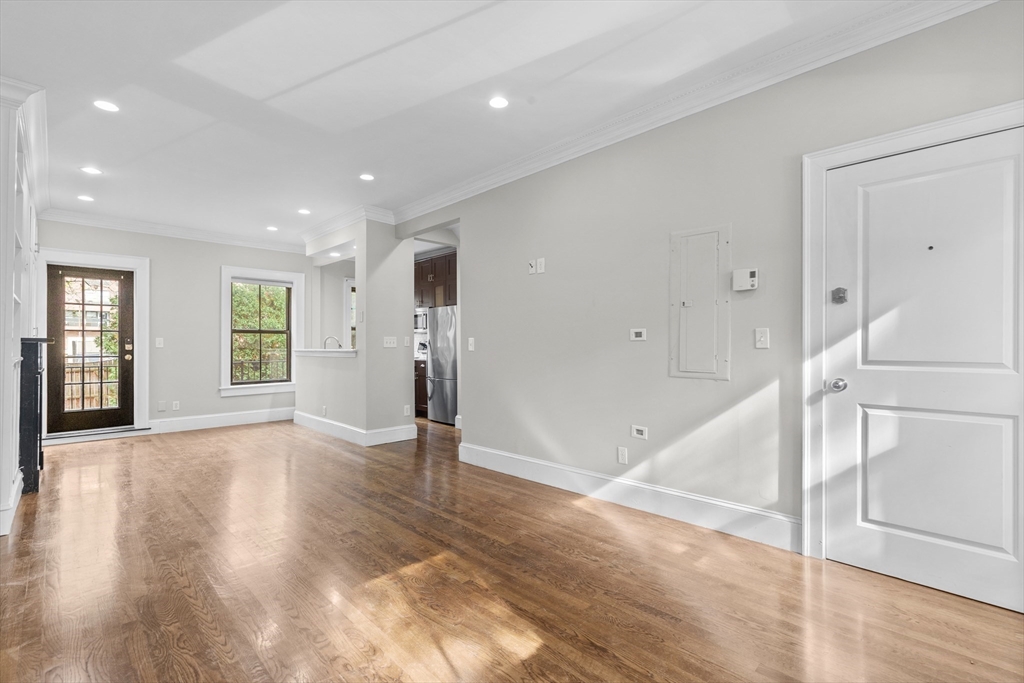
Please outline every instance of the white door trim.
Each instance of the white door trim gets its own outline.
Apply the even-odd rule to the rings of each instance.
[[[802,441],[803,463],[802,549],[804,555],[823,559],[825,553],[824,448],[824,361],[826,288],[825,279],[825,207],[826,174],[831,169],[1012,128],[1024,125],[1024,99],[1007,104],[810,154],[803,156],[803,314],[803,430]]]
[[[149,428],[149,371],[150,275],[150,258],[46,248],[39,248],[38,291],[43,305],[37,307],[37,322],[39,331],[46,331],[47,313],[47,268],[50,264],[134,271],[134,337],[136,341],[134,353],[135,357],[134,380],[134,428],[139,429]],[[47,436],[46,400],[47,382],[43,382],[43,436]],[[48,332],[41,332],[41,336],[49,336]]]

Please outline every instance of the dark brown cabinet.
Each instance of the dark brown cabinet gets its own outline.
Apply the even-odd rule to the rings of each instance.
[[[457,305],[457,256],[454,252],[415,262],[414,278],[414,301],[416,307],[436,307]]]
[[[427,417],[427,389],[426,366],[426,361],[414,360],[415,372],[415,413],[417,417]]]

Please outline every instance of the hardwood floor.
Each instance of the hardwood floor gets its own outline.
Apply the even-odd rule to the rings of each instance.
[[[835,563],[813,560],[763,545],[458,463],[455,429],[419,420],[419,440],[364,449],[285,422],[48,447],[40,494],[24,497],[11,535],[0,539],[0,682],[40,681],[310,681],[371,680],[436,681],[1021,681],[1024,676],[1024,616]]]

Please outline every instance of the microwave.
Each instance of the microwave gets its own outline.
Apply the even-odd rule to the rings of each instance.
[[[417,309],[414,315],[414,332],[427,332],[427,309]]]

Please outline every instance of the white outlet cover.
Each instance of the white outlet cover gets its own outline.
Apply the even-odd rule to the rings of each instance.
[[[538,258],[536,261],[536,267],[537,273],[545,273],[546,264],[545,263],[545,258]]]
[[[403,411],[404,416],[410,416],[411,412],[411,409],[409,405],[405,405]]]
[[[161,411],[166,411],[166,401],[158,401],[158,411],[163,412]]]
[[[634,328],[630,330],[630,341],[647,341],[647,332],[646,328]]]
[[[172,410],[176,411],[180,409],[180,403],[179,401],[175,401],[173,402],[172,403]]]
[[[628,464],[628,448],[620,446],[617,449],[617,458],[619,464]]]
[[[164,339],[162,338],[155,338],[155,346],[158,348],[162,348],[164,345]]]
[[[635,425],[631,425],[631,435],[635,438],[646,440],[648,439],[648,428],[643,426]]]

